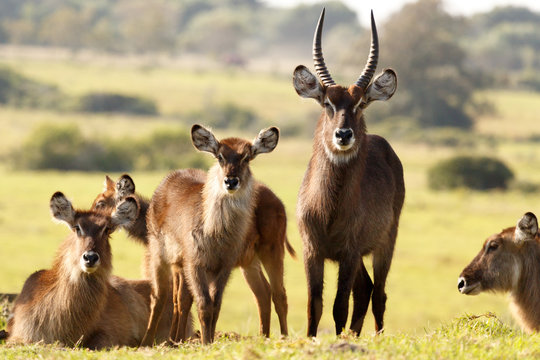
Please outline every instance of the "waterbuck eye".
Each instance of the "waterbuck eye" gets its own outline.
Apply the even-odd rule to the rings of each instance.
[[[489,243],[487,247],[487,251],[488,253],[494,251],[498,249],[499,245],[499,243],[494,241],[493,241]]]
[[[73,229],[79,237],[80,235],[81,237],[82,233],[81,229],[79,225],[75,225],[74,227],[73,225]]]
[[[224,159],[223,155],[220,153],[217,155],[217,158],[219,163],[223,163]]]

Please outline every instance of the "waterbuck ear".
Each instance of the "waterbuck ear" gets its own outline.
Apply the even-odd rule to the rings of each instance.
[[[367,88],[365,93],[362,107],[364,108],[370,103],[376,100],[380,100],[385,101],[391,98],[395,92],[397,88],[397,76],[394,70],[390,69],[385,69],[383,73],[379,74]]]
[[[75,211],[71,203],[62,192],[57,192],[53,194],[50,200],[50,209],[52,214],[55,219],[66,223],[70,227],[74,227]]]
[[[128,174],[124,174],[117,180],[116,185],[116,201],[122,200],[123,199],[130,195],[133,195],[135,192],[135,185],[133,180]]]
[[[252,146],[252,159],[257,155],[261,153],[267,153],[272,152],[277,145],[279,138],[279,129],[275,127],[271,127],[266,129],[261,130],[257,137],[254,140]]]
[[[200,151],[211,152],[215,157],[219,149],[219,143],[211,131],[201,126],[201,125],[196,124],[192,126],[191,132],[193,145]]]
[[[140,208],[138,202],[134,196],[128,196],[121,202],[117,205],[115,210],[111,217],[112,223],[117,226],[129,226],[135,221],[139,214],[139,210]]]
[[[300,65],[295,68],[293,75],[293,84],[296,91],[301,97],[308,98],[312,98],[316,100],[321,105],[324,95],[324,90],[322,85],[318,80],[316,76],[311,73],[308,68],[302,65]]]
[[[115,187],[115,183],[107,174],[105,179],[103,191],[114,191]]]
[[[514,241],[519,245],[523,244],[526,241],[534,241],[538,232],[538,222],[536,217],[532,212],[527,212],[518,222],[515,231]]]

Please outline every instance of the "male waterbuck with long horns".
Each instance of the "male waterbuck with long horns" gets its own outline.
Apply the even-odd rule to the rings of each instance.
[[[96,211],[75,210],[69,200],[62,193],[58,192],[51,197],[50,206],[54,218],[68,225],[72,232],[59,248],[51,269],[36,272],[27,279],[20,294],[15,301],[12,317],[8,320],[7,329],[9,336],[8,341],[14,343],[32,343],[42,341],[46,343],[58,342],[67,346],[80,345],[91,348],[100,348],[118,346],[136,346],[143,337],[149,314],[151,285],[148,281],[126,280],[112,275],[112,258],[109,237],[116,228],[130,225],[135,219],[139,210],[136,199],[128,197],[118,204],[112,214],[106,214]],[[171,322],[166,320],[160,324],[159,335],[161,341],[165,341]]]
[[[283,264],[285,249],[295,258],[295,251],[289,243],[286,235],[287,221],[286,212],[283,204],[277,196],[266,186],[259,182],[255,182],[254,187],[256,202],[255,217],[246,236],[246,245],[242,255],[236,265],[241,267],[245,278],[256,299],[260,318],[260,333],[265,336],[270,336],[271,303],[272,299],[279,319],[282,336],[288,334],[287,317],[287,298],[283,280],[284,270]],[[125,227],[130,237],[146,246],[143,267],[143,273],[146,278],[150,271],[150,248],[148,244],[146,215],[150,204],[149,200],[135,191],[136,187],[132,178],[128,174],[124,174],[115,182],[106,175],[104,191],[95,198],[92,207],[104,211],[112,212],[117,204],[122,201],[128,196],[136,197],[140,205],[139,215],[133,224]],[[180,341],[180,332],[177,331],[178,311],[177,297],[167,296],[167,301],[175,301],[174,312],[170,339],[174,342]],[[173,293],[177,293],[180,279],[176,276],[171,288]],[[269,284],[261,268],[261,262],[268,274]],[[200,178],[206,178],[206,173],[201,170],[192,170],[200,173]],[[192,323],[188,321],[188,326]]]
[[[462,294],[475,295],[485,291],[500,292],[510,292],[512,301],[512,308],[514,315],[524,330],[530,332],[540,330],[540,236],[538,232],[538,222],[536,216],[532,213],[528,212],[518,221],[517,226],[505,229],[498,233],[487,238],[480,251],[467,267],[462,271],[458,280],[458,289]]]
[[[156,324],[159,319],[166,294],[166,284],[171,273],[180,280],[175,294],[179,310],[178,330],[182,331],[194,298],[196,299],[201,327],[201,338],[203,345],[213,341],[224,289],[232,269],[241,259],[248,242],[246,236],[254,220],[255,200],[255,184],[248,164],[259,154],[271,152],[276,147],[279,136],[278,129],[274,127],[262,130],[253,142],[237,138],[229,138],[218,141],[210,130],[195,124],[191,130],[193,144],[198,150],[211,153],[218,161],[207,173],[192,169],[178,170],[168,175],[157,188],[152,198],[147,216],[153,287],[151,315],[146,334],[141,345],[152,345]],[[176,338],[183,340],[184,336],[177,333]]]
[[[314,135],[313,152],[299,192],[297,207],[297,219],[304,246],[304,258],[308,287],[308,336],[316,336],[323,306],[322,301],[324,265],[325,258],[339,263],[337,292],[333,309],[336,333],[341,333],[347,322],[349,297],[352,289],[354,302],[351,329],[359,335],[371,297],[376,330],[382,332],[386,300],[385,285],[393,254],[400,216],[405,194],[402,165],[388,142],[380,136],[367,134],[363,112],[372,101],[389,99],[396,91],[397,79],[394,70],[388,69],[373,79],[378,59],[379,45],[373,14],[371,14],[372,41],[369,59],[359,79],[348,88],[336,85],[325,64],[321,48],[321,36],[325,12],[323,8],[314,36],[313,54],[317,76],[321,82],[302,64],[294,70],[293,83],[299,96],[315,99],[323,108]],[[374,278],[372,282],[361,257],[372,253]]]

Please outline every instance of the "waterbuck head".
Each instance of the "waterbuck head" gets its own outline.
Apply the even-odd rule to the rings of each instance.
[[[115,182],[108,176],[106,176],[103,191],[96,198],[91,206],[91,210],[103,211],[106,213],[111,214],[114,210],[117,204],[119,203],[127,197],[135,194],[135,185],[133,180],[128,174],[124,174]]]
[[[536,252],[531,252],[531,248],[527,244],[537,247],[538,235],[538,224],[536,216],[529,212],[520,219],[516,227],[508,228],[497,234],[491,236],[485,241],[481,250],[468,266],[463,270],[458,280],[458,289],[462,294],[475,295],[483,291],[496,291],[507,292],[516,290],[527,255],[533,253],[536,257]]]
[[[73,233],[74,237],[70,243],[70,251],[67,253],[74,258],[70,260],[78,263],[82,272],[89,274],[93,273],[101,267],[111,270],[111,253],[109,239],[112,232],[120,226],[127,226],[135,220],[139,211],[139,206],[135,198],[128,197],[116,206],[114,212],[110,215],[100,211],[91,211],[75,210],[70,202],[62,192],[56,192],[52,197],[50,201],[50,207],[53,217],[69,226]]]
[[[192,141],[195,147],[200,151],[209,152],[217,159],[218,163],[213,169],[217,172],[216,177],[220,179],[222,189],[227,193],[232,194],[242,188],[243,184],[251,180],[251,173],[249,168],[249,164],[258,154],[271,152],[277,145],[279,137],[279,131],[276,127],[272,127],[261,130],[257,137],[252,142],[237,138],[228,138],[218,141],[210,130],[196,124],[191,128]]]
[[[323,7],[316,29],[313,42],[313,55],[316,73],[320,81],[303,65],[296,66],[293,76],[293,83],[296,91],[302,97],[315,99],[324,109],[318,128],[320,138],[327,154],[331,161],[339,163],[346,161],[356,155],[365,135],[366,129],[362,111],[374,100],[388,100],[394,93],[397,86],[397,75],[392,69],[387,69],[374,78],[374,75],[378,61],[379,48],[377,31],[373,15],[371,12],[371,23],[372,37],[370,54],[366,65],[357,81],[348,88],[336,84],[329,73],[324,61],[321,44],[321,38],[325,12]]]

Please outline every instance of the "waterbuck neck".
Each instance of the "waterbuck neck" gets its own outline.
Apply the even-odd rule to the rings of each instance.
[[[225,191],[222,184],[224,179],[220,175],[220,167],[216,164],[209,170],[206,182],[203,187],[202,195],[203,205],[203,231],[205,235],[215,238],[221,238],[229,234],[237,234],[235,237],[242,239],[247,228],[255,204],[253,190],[253,177],[247,176],[242,180],[241,187],[234,193],[230,194]]]
[[[520,318],[523,324],[529,331],[536,330],[540,330],[540,251],[540,245],[535,240],[534,242],[526,243],[520,251],[520,261],[516,262],[517,271],[519,271],[518,280],[511,293],[514,309],[518,318]]]

